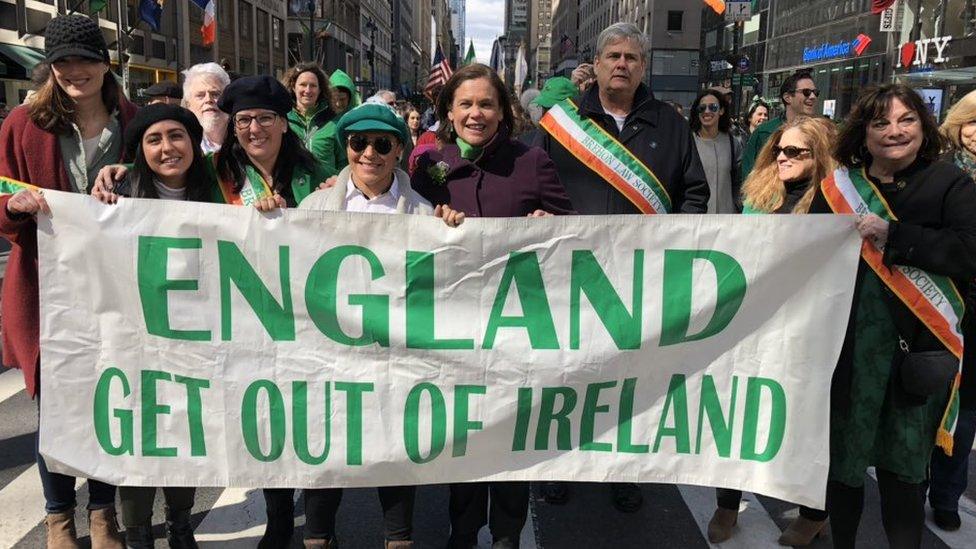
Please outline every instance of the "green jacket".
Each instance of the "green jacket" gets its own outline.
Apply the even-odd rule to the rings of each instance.
[[[743,151],[741,162],[741,181],[745,182],[752,170],[759,153],[768,140],[785,122],[784,117],[778,117],[769,120],[758,126],[750,136]]]
[[[347,112],[361,104],[361,99],[358,93],[353,79],[346,73],[340,69],[336,69],[330,76],[330,85],[333,89],[342,88],[349,92],[350,96],[350,103]],[[335,145],[336,149],[335,154],[335,165],[337,172],[349,164],[345,152],[345,146],[336,140]],[[341,118],[341,115],[335,118]]]
[[[300,114],[296,109],[292,109],[287,116],[290,129],[300,138],[306,147],[330,175],[335,175],[340,171],[337,162],[339,154],[336,133],[336,118],[330,107],[323,102],[318,105],[315,110],[307,115]]]

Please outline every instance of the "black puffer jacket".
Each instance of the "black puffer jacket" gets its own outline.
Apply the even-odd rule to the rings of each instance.
[[[671,198],[673,213],[705,213],[710,192],[706,178],[687,122],[670,106],[656,99],[642,83],[636,93],[633,107],[625,122],[623,132],[619,131],[613,118],[605,112],[600,101],[598,86],[592,86],[579,101],[579,112],[597,123],[622,143],[651,169],[665,187]],[[640,214],[638,208],[543,130],[534,144],[546,151],[557,167],[558,174],[576,210],[582,214]]]

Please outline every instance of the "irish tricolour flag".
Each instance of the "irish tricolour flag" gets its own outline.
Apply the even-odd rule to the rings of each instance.
[[[203,39],[203,45],[206,46],[213,44],[215,40],[216,29],[215,12],[215,4],[216,0],[193,0],[193,2],[205,12],[204,19],[204,23],[201,28],[201,32]]]

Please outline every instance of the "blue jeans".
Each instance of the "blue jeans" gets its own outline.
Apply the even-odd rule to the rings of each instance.
[[[69,511],[76,506],[75,477],[52,472],[47,469],[45,462],[39,451],[39,431],[35,437],[35,454],[44,496],[46,501],[45,508],[47,513],[59,513]],[[115,503],[116,487],[96,480],[88,480],[89,502],[88,509],[93,510],[114,507]],[[38,410],[40,406],[40,395],[37,396]]]
[[[957,422],[956,431],[954,435],[953,456],[949,457],[939,448],[934,448],[930,468],[930,485],[928,495],[930,506],[935,509],[957,512],[959,498],[967,488],[968,478],[968,462],[976,433],[976,409],[961,409]]]

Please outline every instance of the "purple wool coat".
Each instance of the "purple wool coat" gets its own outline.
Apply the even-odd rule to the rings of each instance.
[[[480,157],[473,161],[461,159],[459,147],[453,143],[444,145],[439,149],[426,151],[418,157],[417,168],[411,177],[411,184],[415,190],[434,205],[446,205],[471,217],[522,217],[540,209],[555,215],[575,214],[572,204],[558,177],[555,165],[546,153],[538,147],[531,147],[510,138],[508,130],[501,128],[494,138],[485,146]]]

